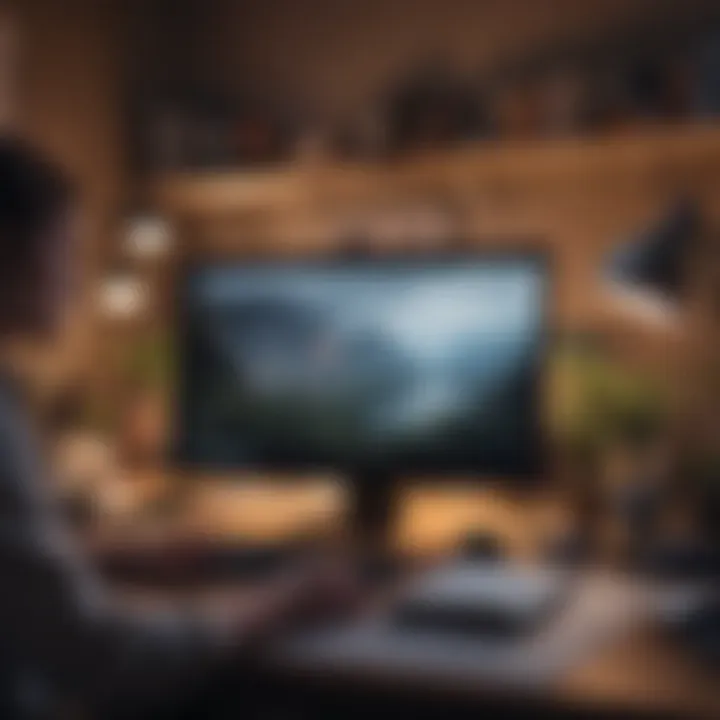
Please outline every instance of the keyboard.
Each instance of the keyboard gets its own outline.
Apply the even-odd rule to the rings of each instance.
[[[565,574],[557,571],[518,569],[500,565],[469,562],[462,562],[456,565],[441,569],[420,580],[398,603],[392,613],[392,624],[396,630],[444,634],[479,635],[490,637],[516,637],[529,634],[536,630],[560,608],[567,594],[567,582]]]

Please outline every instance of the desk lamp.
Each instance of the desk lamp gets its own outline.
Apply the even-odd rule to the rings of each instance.
[[[685,280],[687,261],[693,246],[697,244],[701,230],[701,219],[698,207],[692,201],[682,201],[674,207],[649,229],[612,252],[606,267],[606,275],[614,294],[632,302],[637,308],[652,309],[661,312],[665,320],[673,319],[687,300],[687,286]]]
[[[709,285],[712,290],[712,265],[716,262],[713,253],[703,251],[704,231],[702,213],[695,203],[685,200],[677,204],[654,225],[634,239],[612,252],[605,268],[607,280],[613,295],[639,310],[655,310],[655,316],[667,324],[679,319],[680,312],[690,321],[694,313],[691,309],[704,291],[707,282],[699,276],[710,271]],[[698,327],[695,322],[689,322],[679,328],[683,344],[689,352],[697,349],[700,361],[710,360],[715,326],[705,323]],[[688,379],[706,381],[688,368]],[[706,320],[708,316],[704,306],[701,313]],[[707,395],[709,384],[700,394]],[[692,264],[693,280],[688,275]]]
[[[686,273],[691,261],[703,273],[709,273],[709,290],[713,290],[713,276],[717,257],[710,252],[700,254],[704,234],[700,210],[693,202],[683,201],[675,206],[661,221],[633,241],[612,253],[606,270],[613,288],[619,289],[624,297],[639,293],[643,299],[652,298],[667,313],[686,310],[696,297],[696,290],[704,289],[687,281]],[[709,413],[712,433],[713,418],[720,414],[720,397],[713,398],[711,387],[703,373],[687,372],[687,382],[707,384],[698,388],[697,398],[699,405],[695,407],[695,400],[691,400],[693,418],[684,418],[681,442],[687,441],[686,450],[696,447],[698,441],[703,445],[704,413]],[[687,326],[690,337],[686,340],[698,340],[698,359],[704,364],[712,359],[715,330],[711,306],[709,317],[704,314],[707,308],[703,308],[703,317],[710,318],[710,324]],[[699,415],[696,423],[694,416],[697,410]],[[697,330],[701,336],[694,337]]]

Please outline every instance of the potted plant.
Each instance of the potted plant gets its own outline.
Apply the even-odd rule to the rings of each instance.
[[[668,433],[670,414],[669,397],[660,383],[647,375],[620,367],[613,367],[606,378],[604,411],[606,415],[607,441],[604,483],[613,518],[622,536],[621,547],[627,553],[636,556],[651,540],[666,491],[671,472],[671,460]]]
[[[605,417],[602,411],[602,394],[605,360],[602,352],[594,340],[585,336],[572,336],[559,343],[551,357],[548,417],[551,442],[555,449],[562,475],[561,491],[572,509],[574,527],[566,541],[574,547],[592,545],[596,538],[601,509],[599,490],[603,455],[606,442]]]
[[[565,492],[573,506],[577,531],[595,540],[609,507],[633,537],[644,534],[651,511],[657,504],[664,435],[669,415],[668,397],[661,384],[612,360],[594,339],[581,336],[564,341],[557,347],[551,365],[550,426],[552,438],[566,469]]]

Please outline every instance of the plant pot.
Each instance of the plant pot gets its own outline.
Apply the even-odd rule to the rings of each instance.
[[[626,443],[617,446],[607,455],[604,482],[608,514],[612,530],[611,536],[614,540],[614,556],[622,562],[633,562],[646,552],[655,539],[661,510],[666,494],[666,480],[669,476],[669,464],[661,445]]]

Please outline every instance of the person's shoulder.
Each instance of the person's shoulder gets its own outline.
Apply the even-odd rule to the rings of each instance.
[[[17,509],[20,505],[28,507],[37,505],[40,495],[35,486],[37,477],[41,475],[39,464],[41,460],[40,448],[29,418],[23,385],[12,373],[2,372],[0,376],[0,510],[6,512],[9,506]]]
[[[26,391],[23,383],[17,374],[5,366],[0,365],[0,414],[4,415],[8,413],[16,414],[25,404],[26,396]]]
[[[30,441],[32,424],[28,408],[27,392],[23,383],[13,372],[0,367],[0,448],[4,454],[28,450],[32,444]]]

